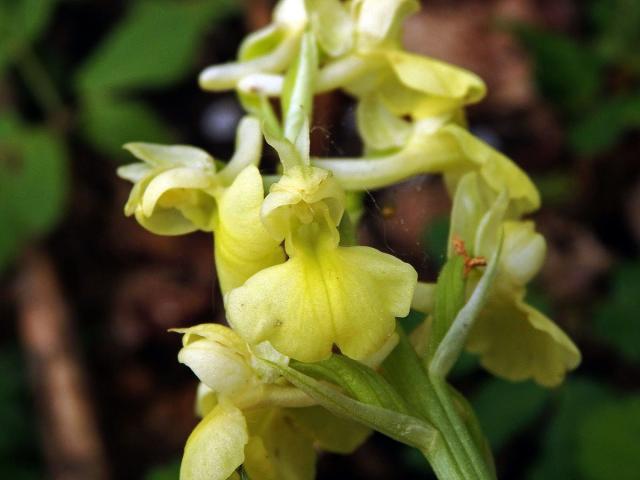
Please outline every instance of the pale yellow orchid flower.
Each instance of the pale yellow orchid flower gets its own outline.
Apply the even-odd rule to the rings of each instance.
[[[177,235],[199,230],[215,232],[215,257],[219,280],[223,293],[240,285],[255,272],[284,260],[284,253],[278,242],[272,239],[260,221],[260,210],[264,197],[262,179],[256,166],[259,162],[262,149],[262,136],[258,120],[245,116],[238,128],[236,151],[232,159],[218,172],[215,160],[203,150],[188,146],[171,146],[143,143],[131,143],[124,146],[143,162],[125,166],[118,169],[118,175],[135,183],[124,211],[128,215],[134,215],[141,225],[154,233],[166,235]]]
[[[536,210],[540,204],[540,196],[535,186],[524,172],[508,158],[485,143],[451,120],[451,116],[442,116],[411,123],[392,117],[394,121],[401,122],[402,128],[389,127],[389,134],[395,136],[401,146],[390,151],[358,158],[318,158],[313,160],[313,164],[331,171],[340,184],[347,190],[364,190],[384,187],[418,174],[429,173],[442,174],[450,191],[454,192],[461,176],[470,171],[477,171],[496,194],[507,187],[510,200],[510,218]]]
[[[266,344],[251,348],[230,328],[215,324],[202,324],[190,328],[173,330],[183,334],[183,347],[179,354],[179,360],[189,366],[202,382],[198,390],[196,411],[203,418],[188,439],[181,466],[180,480],[224,480],[233,476],[236,469],[242,464],[251,478],[272,480],[287,479],[314,479],[316,454],[313,445],[338,453],[350,453],[368,438],[370,431],[351,422],[338,419],[319,407],[308,407],[315,402],[298,390],[285,384],[273,370],[258,358],[264,358],[285,366],[288,359]]]
[[[486,369],[499,376],[515,381],[531,378],[543,386],[552,387],[562,382],[567,371],[576,368],[580,361],[580,352],[566,334],[554,323],[540,312],[525,302],[526,285],[540,269],[544,260],[546,245],[543,237],[535,231],[531,221],[508,220],[503,222],[503,244],[496,277],[486,304],[475,323],[467,343],[467,350],[480,356],[481,363]],[[484,178],[475,173],[469,173],[460,180],[457,186],[452,214],[451,233],[464,241],[469,255],[490,258],[498,246],[500,234],[486,221],[495,209],[505,211],[509,208],[500,202]],[[472,270],[468,279],[471,287],[476,284],[481,274]]]
[[[206,90],[217,91],[233,89],[242,78],[255,73],[281,73],[292,63],[298,49],[308,18],[303,0],[280,0],[274,10],[272,23],[265,27],[248,35],[241,45],[238,54],[238,61],[208,67],[201,72],[199,79],[200,86]]]
[[[225,299],[229,324],[249,343],[258,343],[267,340],[280,352],[298,360],[310,362],[328,358],[335,343],[345,355],[358,359],[365,359],[381,349],[395,332],[395,318],[408,315],[417,276],[415,270],[409,265],[392,256],[368,247],[340,247],[337,227],[344,210],[344,194],[329,172],[311,166],[293,167],[280,181],[272,186],[263,206],[263,222],[277,239],[285,238],[285,248],[289,257],[287,261],[256,273],[242,287],[232,290]]]
[[[350,2],[335,0],[282,0],[275,8],[273,21],[269,26],[247,37],[240,49],[238,61],[209,67],[200,75],[200,85],[206,90],[218,91],[236,88],[247,94],[259,93],[270,96],[280,96],[284,85],[283,74],[293,62],[304,28],[310,29],[324,58],[315,83],[315,92],[320,93],[341,88],[363,101],[381,102],[397,116],[410,115],[418,119],[452,111],[469,104],[478,102],[485,94],[485,85],[476,75],[443,62],[404,51],[401,46],[400,27],[407,16],[418,10],[419,4],[414,0],[361,0]]]

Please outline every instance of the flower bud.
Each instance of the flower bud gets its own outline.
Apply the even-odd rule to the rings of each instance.
[[[261,212],[263,223],[274,238],[282,240],[297,226],[310,224],[324,215],[333,228],[338,225],[344,211],[345,201],[345,193],[332,176],[331,172],[317,167],[296,166],[290,169],[278,182],[271,186],[269,195],[265,198]]]
[[[251,384],[256,377],[251,366],[251,354],[245,342],[233,331],[227,327],[217,324],[202,324],[189,328],[171,330],[183,334],[183,346],[178,355],[178,360],[189,367],[203,383],[214,392],[223,395],[231,395],[239,392]]]

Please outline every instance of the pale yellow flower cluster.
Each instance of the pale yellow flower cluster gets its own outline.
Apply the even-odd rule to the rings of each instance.
[[[230,328],[211,324],[185,329],[179,360],[189,366],[201,381],[197,412],[204,417],[186,444],[181,480],[228,479],[242,463],[252,479],[311,479],[314,475],[314,444],[331,451],[350,452],[363,441],[369,431],[331,416],[266,366],[263,360],[284,365],[291,358],[308,363],[323,360],[337,347],[345,355],[364,363],[378,362],[393,346],[397,318],[406,317],[412,306],[431,304],[414,293],[418,275],[410,265],[370,247],[342,245],[339,230],[346,214],[347,192],[383,187],[420,173],[440,173],[454,196],[451,234],[464,240],[470,253],[490,258],[503,241],[497,279],[466,346],[481,357],[482,365],[496,374],[515,380],[532,378],[544,385],[555,385],[579,362],[580,354],[565,334],[545,316],[524,302],[525,285],[538,271],[545,256],[545,241],[523,217],[540,206],[539,194],[529,179],[512,161],[466,131],[463,106],[479,101],[486,91],[483,82],[470,72],[402,50],[400,38],[402,21],[419,7],[416,0],[281,0],[275,9],[272,24],[248,36],[240,48],[237,62],[209,67],[200,75],[200,85],[207,90],[235,89],[249,113],[239,124],[235,154],[226,165],[196,147],[132,143],[124,146],[142,162],[120,168],[118,173],[135,184],[124,211],[150,231],[164,235],[178,235],[198,230],[213,232],[215,263]],[[358,158],[309,158],[310,97],[314,94],[340,88],[357,100],[357,124],[365,146],[365,156]],[[284,172],[265,197],[259,166],[264,136],[279,154]],[[282,98],[282,127],[265,99],[269,96]],[[480,274],[472,271],[468,284],[471,292]]]

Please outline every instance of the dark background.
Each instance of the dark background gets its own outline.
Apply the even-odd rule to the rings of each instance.
[[[223,318],[213,270],[211,237],[199,234],[173,238],[151,236],[121,212],[131,186],[115,177],[115,167],[129,160],[120,145],[133,140],[197,144],[223,160],[232,153],[235,126],[242,112],[232,94],[210,94],[197,89],[196,75],[206,65],[232,59],[244,34],[267,23],[271,6],[267,1],[0,0],[0,479],[61,478],[176,479],[183,444],[195,423],[193,407],[196,379],[176,361],[180,338],[165,329]],[[546,391],[530,383],[511,384],[483,373],[473,358],[465,356],[455,372],[454,383],[472,399],[495,453],[501,479],[640,479],[640,159],[640,1],[636,0],[433,0],[406,24],[406,47],[469,68],[484,78],[490,90],[486,100],[468,111],[471,130],[515,159],[539,185],[545,205],[534,217],[549,244],[547,263],[530,290],[530,301],[550,315],[573,337],[583,353],[583,363],[561,388]],[[444,257],[449,201],[438,177],[419,177],[387,190],[368,193],[360,240],[410,260],[424,280],[433,279]],[[350,458],[324,454],[319,461],[319,479],[432,478],[420,454],[377,435]],[[316,154],[358,153],[351,100],[336,93],[318,98],[313,146]]]

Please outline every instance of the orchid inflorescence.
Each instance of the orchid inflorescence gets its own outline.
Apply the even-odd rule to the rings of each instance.
[[[466,130],[464,107],[483,99],[485,84],[474,74],[439,61],[404,51],[401,44],[402,22],[419,7],[417,0],[280,0],[274,11],[272,24],[246,37],[235,62],[208,67],[200,74],[200,86],[207,91],[235,90],[247,113],[238,126],[235,155],[225,164],[195,146],[130,143],[124,147],[142,162],[119,168],[119,175],[135,184],[124,210],[148,230],[161,235],[179,235],[199,230],[213,233],[215,264],[229,326],[206,324],[174,330],[184,335],[178,360],[190,367],[199,379],[196,413],[203,418],[187,440],[180,475],[183,480],[240,478],[297,480],[315,478],[316,448],[339,453],[352,453],[374,429],[422,451],[439,478],[495,478],[492,460],[475,416],[466,400],[445,381],[463,349],[479,356],[480,362],[490,373],[514,381],[531,379],[546,387],[556,386],[580,361],[580,352],[558,326],[526,301],[526,286],[543,265],[546,243],[526,216],[538,208],[541,200],[534,185],[520,167]],[[381,188],[423,173],[441,174],[453,199],[448,257],[436,284],[418,282],[414,267],[387,253],[353,243],[362,200],[354,192]],[[310,155],[310,132],[314,94],[339,90],[355,98],[357,126],[364,145],[364,155],[357,158],[315,158]],[[259,173],[264,138],[276,150],[281,164],[276,178]],[[407,337],[400,320],[412,310],[424,313],[424,322]],[[273,111],[273,98],[280,98],[280,114]]]

